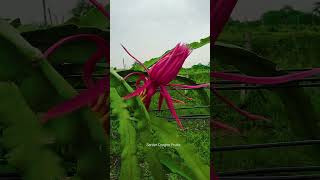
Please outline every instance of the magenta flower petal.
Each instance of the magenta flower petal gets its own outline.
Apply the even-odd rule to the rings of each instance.
[[[270,120],[262,116],[258,115],[252,114],[249,112],[242,110],[239,108],[229,100],[221,95],[214,89],[212,89],[212,92],[221,100],[230,107],[235,110],[240,114],[246,117],[251,120],[259,120],[270,121]]]
[[[222,123],[218,121],[214,120],[213,122],[212,120],[213,128],[223,129],[233,133],[240,134],[240,131],[236,128],[230,126],[224,123]]]
[[[126,99],[129,99],[133,97],[138,96],[147,88],[149,87],[150,83],[151,82],[149,82],[145,83],[142,87],[140,87],[133,92],[129,94],[122,98]]]
[[[84,72],[83,79],[87,87],[92,87],[93,85],[92,74],[94,70],[96,64],[101,58],[105,56],[107,61],[107,57],[109,57],[110,51],[109,53],[108,43],[102,38],[98,36],[90,34],[78,34],[80,35],[75,35],[64,38],[60,40],[49,48],[44,54],[44,58],[48,58],[53,52],[64,44],[73,41],[78,41],[83,40],[92,41],[97,44],[97,49],[98,49],[95,54],[91,57],[89,59],[85,64],[84,67]],[[108,60],[107,63],[109,64]],[[106,53],[106,54],[103,53],[107,52]]]
[[[75,35],[64,38],[59,41],[52,46],[44,53],[44,57],[47,58],[57,49],[65,43],[72,41],[87,40],[95,42],[97,46],[97,50],[95,54],[91,56],[84,66],[84,73],[83,78],[85,85],[89,88],[71,99],[52,108],[43,116],[42,121],[46,123],[49,119],[54,118],[73,111],[82,107],[88,105],[92,102],[97,101],[97,99],[100,95],[105,93],[109,94],[109,75],[99,81],[95,84],[92,78],[92,74],[94,71],[95,66],[98,61],[105,56],[106,58],[107,64],[109,64],[108,58],[110,54],[108,43],[102,38],[98,36],[90,34],[78,34],[80,35]],[[105,11],[105,7],[95,0],[89,0],[92,4],[98,8],[105,16],[109,18],[109,14]]]
[[[211,164],[210,175],[210,179],[213,180],[219,180],[215,173],[214,166],[212,162]]]
[[[152,83],[148,89],[146,89],[146,94],[144,99],[143,100],[147,110],[149,110],[150,104],[153,96],[157,91],[156,87],[155,87]]]
[[[180,120],[179,119],[179,118],[174,108],[173,102],[171,97],[169,93],[164,86],[160,86],[160,90],[164,98],[166,99],[167,105],[173,117],[173,119],[174,117],[176,121],[180,128],[183,129],[183,127]]]
[[[169,53],[159,60],[159,64],[157,63],[151,67],[150,74],[150,78],[155,80],[159,83],[161,84],[165,84],[165,85],[169,83],[176,78],[184,62],[191,52],[187,45],[179,43],[174,49],[169,52]]]
[[[131,57],[143,67],[145,71],[149,74],[149,70],[147,68],[141,61],[136,58],[122,45],[121,44],[122,47],[130,57]]]
[[[78,41],[83,40],[92,41],[96,43],[98,47],[102,46],[105,47],[107,43],[106,42],[104,39],[96,35],[90,34],[79,34],[77,35],[73,35],[62,39],[57,42],[45,51],[44,56],[46,58],[52,54],[53,52],[64,44],[73,41]]]
[[[219,72],[215,72],[211,73],[212,76],[218,78],[222,78],[220,79],[235,81],[252,84],[261,84],[265,85],[286,83],[291,81],[303,79],[307,77],[313,76],[317,74],[320,74],[320,68],[315,68],[310,70],[289,74],[280,76],[270,77],[258,77],[242,75],[236,74]]]
[[[172,86],[167,86],[170,88],[176,90],[176,92],[186,99],[192,101],[190,100],[194,100],[193,99],[185,95],[178,90],[182,90],[177,88],[176,88]]]
[[[55,118],[64,114],[69,113],[71,112],[87,105],[91,102],[97,99],[98,96],[108,90],[109,84],[108,78],[106,78],[99,80],[95,85],[95,86],[82,92],[78,95],[69,100],[57,105],[50,109],[48,111],[43,117],[41,121],[46,122],[50,119]]]
[[[102,38],[98,36],[89,34],[81,34],[77,35],[71,36],[62,39],[49,48],[44,54],[44,57],[47,58],[57,49],[65,43],[73,41],[86,40],[92,41],[96,43],[98,48],[97,52],[85,63],[84,76],[83,78],[86,85],[89,89],[81,93],[77,96],[61,104],[50,109],[44,117],[43,121],[47,121],[47,120],[69,112],[71,112],[88,104],[96,100],[96,99],[101,93],[105,93],[105,91],[108,91],[109,86],[109,82],[108,77],[101,80],[95,85],[91,77],[93,71],[96,63],[105,55],[104,51],[108,50],[106,41]]]
[[[166,90],[166,86],[172,88],[176,87],[193,89],[197,88],[208,87],[208,84],[204,85],[199,85],[193,86],[168,84],[175,79],[181,69],[184,62],[191,52],[187,45],[179,43],[170,51],[164,55],[149,69],[143,65],[143,63],[136,58],[123,46],[124,49],[128,54],[130,56],[144,68],[148,74],[148,76],[140,75],[140,78],[136,81],[136,85],[137,89],[132,93],[131,93],[123,98],[128,99],[135,96],[140,95],[146,108],[149,109],[152,98],[159,88],[160,86],[160,95],[158,104],[158,108],[160,111],[164,99],[166,101],[167,105],[172,115],[176,120],[180,128],[184,128],[183,127],[178,117],[173,104],[175,102],[183,103],[182,101],[171,98],[170,93]],[[144,85],[140,87],[140,82],[143,81]],[[130,76],[138,73],[131,73]]]
[[[190,85],[176,84],[170,84],[167,86],[176,87],[177,87],[185,89],[196,89],[209,87],[209,84],[205,84],[195,85]]]
[[[210,5],[212,6],[214,6],[210,8],[214,11],[211,12],[211,17],[212,21],[211,26],[212,24],[211,30],[212,28],[211,37],[212,37],[211,42],[212,43],[214,44],[222,30],[225,25],[228,21],[231,14],[237,2],[237,0],[216,0]]]

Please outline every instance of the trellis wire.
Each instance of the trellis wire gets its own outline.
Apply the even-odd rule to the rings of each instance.
[[[219,177],[220,180],[318,180],[320,179],[320,175],[318,174],[314,174],[316,175],[297,175],[279,176],[235,176],[223,177]]]
[[[314,179],[320,179],[320,174],[302,175],[283,175],[281,176],[267,175],[271,173],[296,172],[316,171],[319,172],[320,170],[320,166],[306,166],[304,167],[280,167],[272,168],[254,169],[233,171],[223,172],[217,172],[221,180],[293,180],[297,179],[301,180]],[[312,77],[294,81],[289,83],[277,85],[250,85],[242,83],[232,81],[220,80],[212,82],[217,90],[224,90],[261,89],[281,88],[304,87],[320,87],[320,82],[319,84],[320,78],[318,77]],[[211,152],[224,152],[228,151],[251,150],[255,149],[278,148],[285,147],[315,145],[320,144],[320,140],[301,140],[303,141],[280,142],[273,143],[253,144],[239,145],[229,146],[215,147],[211,148]],[[296,69],[292,70],[285,70],[290,72],[299,71],[310,70],[308,69]],[[241,176],[244,175],[249,175],[251,174],[262,174],[265,176]],[[231,73],[240,73],[236,71]]]
[[[226,151],[233,151],[244,150],[257,149],[261,149],[278,147],[282,147],[297,146],[313,145],[320,144],[320,140],[303,140],[301,141],[294,141],[286,142],[268,143],[258,144],[244,145],[226,146],[219,147],[215,147],[211,148],[211,151],[217,152]]]
[[[320,171],[320,166],[306,166],[304,167],[285,167],[267,168],[262,168],[246,170],[243,170],[229,171],[217,173],[222,177],[223,176],[227,176],[246,175],[251,175],[256,174],[254,175],[260,174],[258,175],[265,174],[280,172],[286,172],[290,173],[301,172],[307,172]]]

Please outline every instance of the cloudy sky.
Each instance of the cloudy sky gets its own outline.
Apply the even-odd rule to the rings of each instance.
[[[0,3],[0,17],[13,18],[19,17],[22,21],[24,23],[39,23],[44,22],[43,13],[43,8],[42,4],[43,0],[1,0]],[[75,7],[78,0],[45,0],[47,7],[51,9],[50,10],[52,14],[57,16],[59,21],[61,21],[64,16],[66,20],[67,19],[72,15],[70,13],[71,9]],[[107,2],[105,0],[97,0],[103,3]]]
[[[20,17],[23,22],[26,23],[36,23],[43,22],[43,11],[42,0],[1,0],[0,5],[0,16],[3,17],[13,18]],[[51,9],[51,13],[57,15],[60,21],[64,15],[66,19],[67,18],[70,17],[70,11],[76,4],[77,0],[46,0],[47,7]]]
[[[285,5],[289,5],[291,6],[295,9],[303,11],[308,11],[310,12],[314,6],[312,5],[316,2],[320,2],[320,0],[239,0],[239,1],[233,13],[232,17],[237,19],[244,20],[253,20],[258,18],[265,12],[271,10],[277,10],[281,8]]]
[[[121,47],[120,44],[122,44],[137,58],[143,61],[162,55],[167,50],[172,48],[179,42],[187,43],[199,40],[210,35],[210,0],[155,0],[111,0],[111,65],[122,68],[123,66],[123,59],[124,57],[126,67],[131,66],[134,61],[127,55]],[[208,64],[210,55],[209,49],[209,45],[207,45],[200,49],[193,51],[185,63],[185,68],[199,63]]]

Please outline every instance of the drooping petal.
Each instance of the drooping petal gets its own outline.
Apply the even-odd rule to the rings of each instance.
[[[109,64],[108,59],[110,52],[106,40],[96,35],[88,34],[77,34],[79,35],[75,35],[64,38],[60,40],[53,45],[45,51],[44,56],[46,58],[47,58],[56,50],[64,44],[69,42],[76,41],[84,41],[82,40],[93,41],[97,46],[97,50],[86,62],[84,66],[84,71],[83,78],[84,82],[87,87],[92,87],[94,83],[92,79],[92,74],[95,68],[96,63],[101,60],[101,58],[105,56],[106,58],[106,63]]]
[[[219,180],[217,176],[216,175],[213,163],[211,163],[210,173],[210,177],[212,177],[209,179],[214,180]]]
[[[73,111],[88,105],[88,104],[97,99],[98,96],[108,90],[109,90],[109,83],[108,78],[104,78],[100,80],[99,80],[92,88],[85,90],[76,96],[69,100],[68,100],[49,109],[46,114],[42,117],[42,122],[46,122],[50,119],[58,117],[64,114],[69,113]]]
[[[190,85],[176,84],[168,84],[168,86],[175,87],[177,87],[185,89],[196,89],[209,87],[209,84],[204,84],[194,85]]]
[[[101,47],[106,47],[107,43],[105,39],[104,39],[99,36],[91,34],[80,34],[76,35],[73,35],[62,39],[57,42],[45,51],[44,56],[46,58],[51,55],[54,51],[64,44],[68,42],[75,41],[85,40],[88,41],[92,41],[96,43],[98,48]]]
[[[223,129],[233,133],[240,134],[240,131],[236,128],[230,126],[224,123],[220,122],[216,120],[213,120],[212,123],[212,127],[218,129]]]
[[[221,95],[213,88],[212,87],[212,92],[221,100],[230,107],[235,110],[240,114],[246,117],[251,120],[259,120],[270,121],[270,120],[262,116],[253,114],[249,112],[242,110],[239,108],[229,100]]]
[[[220,78],[226,80],[236,81],[245,83],[254,84],[258,84],[267,85],[274,84],[272,85],[286,83],[291,81],[303,79],[318,74],[320,74],[320,68],[315,68],[313,69],[294,73],[280,76],[270,77],[259,77],[242,75],[230,73],[217,72],[213,72],[211,73],[212,77]]]
[[[173,117],[174,118],[181,129],[184,129],[182,123],[181,125],[181,121],[180,121],[178,116],[174,108],[173,102],[171,97],[169,93],[166,89],[165,86],[160,86],[160,94],[161,92],[166,101],[168,107]]]
[[[190,100],[194,100],[193,99],[187,96],[179,91],[180,89],[174,87],[168,86],[169,87],[172,89],[176,90],[176,92],[186,99],[192,101]]]
[[[183,101],[178,99],[172,98],[173,102],[176,103],[183,104],[187,104]]]
[[[44,57],[47,58],[57,49],[64,44],[68,42],[82,40],[87,40],[95,42],[97,45],[98,51],[86,62],[85,73],[83,78],[87,87],[91,87],[89,89],[81,93],[75,97],[50,109],[49,110],[44,117],[43,121],[45,122],[52,118],[54,118],[63,115],[64,113],[68,113],[78,109],[95,101],[96,101],[99,96],[100,95],[109,91],[109,80],[108,76],[100,80],[95,85],[91,77],[93,71],[95,66],[95,63],[99,60],[104,56],[104,50],[108,49],[106,41],[102,38],[98,36],[89,34],[80,34],[78,35],[70,36],[62,39],[53,45],[44,53]]]

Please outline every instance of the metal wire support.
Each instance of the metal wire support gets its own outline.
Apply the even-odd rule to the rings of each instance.
[[[320,140],[304,140],[300,141],[283,142],[271,143],[256,144],[246,145],[241,145],[229,146],[215,147],[211,148],[211,152],[232,151],[244,150],[257,149],[272,148],[287,147],[298,146],[315,145],[320,144]]]

